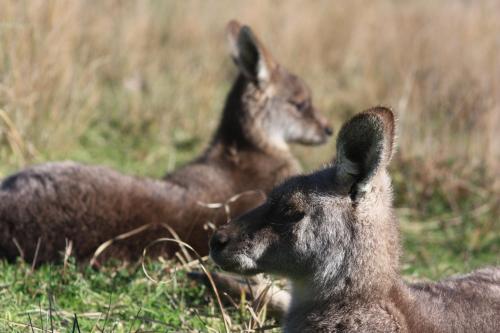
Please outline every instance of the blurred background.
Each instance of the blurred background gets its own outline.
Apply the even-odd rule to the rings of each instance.
[[[191,159],[205,147],[218,122],[225,97],[237,71],[229,56],[224,31],[227,21],[233,18],[250,25],[281,63],[304,79],[313,90],[315,104],[323,110],[337,130],[348,117],[368,107],[380,104],[392,107],[399,119],[399,149],[392,167],[396,191],[396,201],[405,236],[407,251],[404,260],[408,274],[420,269],[435,276],[487,262],[494,263],[500,250],[499,202],[500,186],[500,2],[496,1],[219,1],[34,1],[1,0],[0,16],[0,178],[29,164],[66,159],[107,165],[128,173],[158,177]],[[293,148],[307,171],[321,166],[335,153],[333,139],[329,145],[316,148]]]

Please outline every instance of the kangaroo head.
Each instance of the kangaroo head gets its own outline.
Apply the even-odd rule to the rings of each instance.
[[[392,211],[392,199],[391,184],[386,169],[392,155],[394,136],[394,114],[386,108],[377,107],[358,114],[345,124],[338,135],[336,159],[331,166],[314,173],[291,178],[273,190],[264,204],[223,226],[214,234],[210,242],[211,258],[224,269],[242,274],[271,273],[290,278],[296,285],[307,285],[306,290],[318,288],[325,295],[330,291],[348,288],[360,288],[368,283],[367,279],[390,281],[398,269],[399,233]]]
[[[231,119],[237,118],[245,139],[258,146],[286,149],[289,143],[296,143],[312,145],[321,144],[333,133],[326,120],[314,106],[310,89],[299,77],[289,72],[277,62],[248,26],[242,26],[235,21],[230,21],[227,27],[227,32],[232,58],[240,73],[226,104],[225,117]],[[234,127],[234,123],[228,122],[226,128]],[[237,110],[239,114],[232,114]]]

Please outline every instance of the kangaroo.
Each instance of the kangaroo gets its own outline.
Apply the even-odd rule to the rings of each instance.
[[[209,233],[202,227],[209,221],[217,225],[227,221],[224,212],[200,206],[198,202],[224,202],[236,194],[251,190],[270,191],[276,183],[300,171],[299,164],[290,151],[289,144],[319,145],[325,143],[332,132],[326,120],[313,105],[310,88],[299,77],[291,73],[278,63],[248,26],[243,26],[232,20],[226,27],[231,56],[240,71],[227,97],[219,125],[208,148],[196,159],[160,180],[135,178],[101,166],[89,166],[71,162],[50,163],[28,168],[5,179],[0,185],[0,254],[10,259],[22,254],[25,260],[52,261],[60,259],[67,240],[73,241],[73,253],[77,260],[87,260],[101,243],[144,225],[166,223],[186,242],[193,246],[201,255],[208,253]],[[101,259],[112,258],[131,260],[139,258],[145,246],[159,237],[170,235],[159,226],[117,243],[106,250]],[[262,202],[262,198],[246,196],[231,206],[233,214],[240,214]],[[170,254],[178,247],[165,246],[158,252]]]
[[[212,237],[210,243],[210,254],[216,264],[225,270],[248,275],[264,272],[284,276],[291,281],[291,302],[284,320],[284,332],[413,332],[417,333],[500,332],[500,268],[483,268],[468,275],[452,277],[436,283],[405,283],[400,276],[399,260],[401,249],[398,222],[393,211],[391,182],[386,168],[393,154],[395,126],[394,115],[388,108],[376,107],[356,115],[343,126],[338,135],[336,158],[332,165],[315,173],[293,177],[271,191],[266,202],[220,228]]]

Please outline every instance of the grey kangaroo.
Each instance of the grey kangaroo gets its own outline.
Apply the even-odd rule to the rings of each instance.
[[[338,135],[336,159],[331,166],[312,174],[293,177],[271,191],[266,202],[220,228],[211,238],[210,253],[213,260],[225,270],[248,275],[264,272],[286,277],[292,282],[291,303],[284,321],[285,332],[450,332],[486,333],[500,332],[500,268],[484,268],[467,275],[452,277],[436,283],[405,283],[399,274],[400,236],[397,220],[393,211],[391,182],[386,168],[393,154],[395,125],[393,113],[385,108],[377,107],[358,114],[345,124]]]
[[[165,222],[186,242],[190,244],[202,255],[208,253],[209,232],[202,227],[209,221],[217,225],[226,221],[225,212],[201,206],[198,202],[222,202],[239,193],[251,190],[270,191],[277,182],[300,171],[299,165],[289,150],[289,143],[316,145],[324,143],[333,131],[312,103],[310,89],[301,79],[278,64],[248,26],[242,26],[234,20],[226,26],[232,57],[240,72],[228,95],[219,125],[210,144],[201,156],[161,180],[141,179],[125,175],[101,166],[88,166],[70,162],[50,163],[28,168],[5,179],[0,185],[0,255],[10,259],[22,254],[25,260],[34,260],[35,254],[38,262],[59,260],[68,240],[73,242],[73,253],[78,260],[87,260],[103,242],[147,224],[159,225],[132,237],[116,243],[103,253],[103,260],[110,257],[128,260],[139,258],[146,245],[161,236],[169,235],[160,224]],[[243,197],[231,206],[233,214],[240,214],[262,202],[262,198],[256,195]],[[158,249],[159,254],[170,254],[179,248],[166,245]]]

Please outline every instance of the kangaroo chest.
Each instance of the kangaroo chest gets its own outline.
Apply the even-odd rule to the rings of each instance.
[[[371,305],[352,308],[339,308],[337,307],[333,308],[328,306],[315,308],[313,311],[300,313],[301,311],[293,311],[288,314],[285,326],[285,333],[311,332],[332,333],[404,333],[408,332],[404,320],[398,312],[389,304],[376,303]]]

